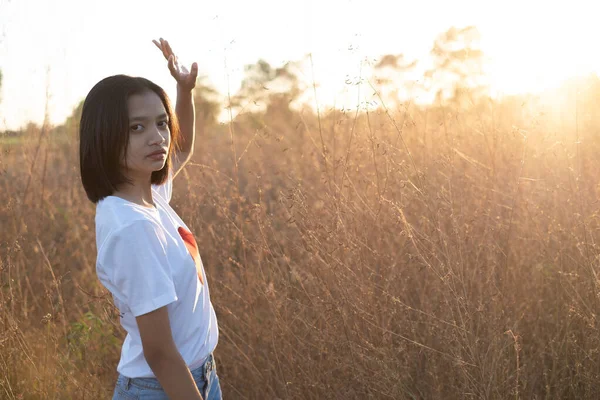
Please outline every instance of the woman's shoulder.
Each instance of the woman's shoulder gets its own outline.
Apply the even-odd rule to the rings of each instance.
[[[152,240],[158,240],[165,243],[165,236],[163,226],[153,219],[141,217],[134,218],[123,221],[118,221],[118,223],[97,225],[96,234],[98,252],[102,253],[106,251],[106,246],[111,247],[110,243],[115,244],[119,242],[124,242],[129,243],[132,241],[148,242]]]
[[[140,206],[136,206],[132,203],[121,201],[117,198],[111,198],[107,197],[97,203],[95,219],[97,247],[99,249],[108,237],[122,232],[127,229],[132,230],[138,229],[149,224],[157,229],[161,228],[160,219],[156,214],[158,210],[153,210]]]

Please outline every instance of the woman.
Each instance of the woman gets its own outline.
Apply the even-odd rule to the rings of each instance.
[[[118,75],[103,79],[94,86],[84,101],[80,126],[80,163],[82,182],[88,197],[96,206],[96,242],[98,251],[96,270],[100,282],[112,293],[115,305],[119,309],[121,324],[127,333],[122,347],[113,399],[221,399],[221,391],[212,353],[218,341],[218,327],[203,266],[193,234],[171,207],[172,181],[191,157],[194,146],[194,108],[192,99],[198,68],[194,62],[190,71],[179,65],[168,42],[162,39],[153,41],[167,59],[170,72],[177,82],[176,115],[164,90],[147,79]]]

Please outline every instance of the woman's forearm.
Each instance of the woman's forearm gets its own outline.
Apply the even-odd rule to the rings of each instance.
[[[156,376],[167,395],[169,399],[176,400],[190,400],[188,399],[203,400],[190,371],[179,352],[176,350],[155,356],[151,359],[147,359],[149,365]]]
[[[181,134],[181,145],[180,147],[182,152],[189,153],[193,152],[195,135],[195,110],[193,100],[193,90],[187,89],[177,85],[176,113],[179,121]]]

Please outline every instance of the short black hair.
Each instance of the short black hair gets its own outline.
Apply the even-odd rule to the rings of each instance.
[[[178,121],[166,92],[159,86],[147,79],[140,77],[133,77],[125,75],[114,75],[101,80],[91,89],[86,98],[83,105],[79,131],[80,135],[80,169],[83,186],[90,201],[95,203],[116,191],[117,187],[125,183],[132,183],[121,171],[120,163],[122,155],[126,154],[129,141],[129,118],[127,101],[131,95],[151,91],[157,94],[161,100],[168,116],[168,124],[171,136],[171,144],[166,159],[165,165],[161,170],[152,172],[151,177],[151,184],[161,184],[165,182],[172,164],[171,160],[176,146],[178,146],[180,133]]]

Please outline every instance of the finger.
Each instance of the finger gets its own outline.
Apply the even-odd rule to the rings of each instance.
[[[171,52],[169,52],[166,44],[167,42],[165,39],[161,38],[161,48],[163,52],[165,58],[168,59],[171,54]]]
[[[169,54],[173,54],[174,56],[174,53],[169,43],[165,39],[165,44],[167,49],[169,53]]]
[[[153,42],[159,50],[161,50],[162,53],[166,60],[168,57],[161,43],[160,43],[155,40],[153,40]]]
[[[176,67],[175,66],[174,57],[172,54],[168,59],[168,67],[172,75],[175,76],[177,73]]]
[[[153,40],[153,42],[156,46],[161,52],[166,59],[167,57],[160,43],[159,43],[155,40]]]
[[[198,72],[198,65],[195,61],[192,65],[191,70],[191,75],[194,80],[197,78]]]

